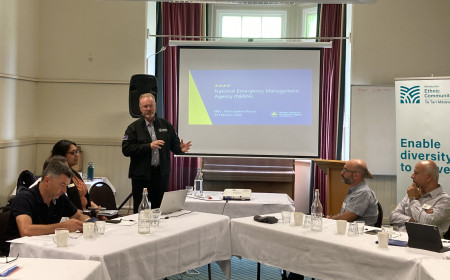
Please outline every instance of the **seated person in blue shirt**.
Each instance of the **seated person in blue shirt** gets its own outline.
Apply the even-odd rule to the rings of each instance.
[[[337,220],[345,220],[349,222],[358,221],[364,221],[366,225],[372,226],[376,223],[378,216],[378,208],[377,204],[378,202],[374,193],[370,188],[365,181],[365,178],[373,178],[372,174],[368,171],[367,166],[364,160],[356,159],[349,159],[344,166],[341,172],[342,180],[344,184],[350,185],[347,195],[343,202],[340,214],[326,217]]]
[[[41,180],[38,185],[22,191],[17,195],[12,204],[11,212],[5,234],[4,240],[10,240],[25,236],[34,236],[54,233],[55,228],[67,228],[71,233],[78,230],[82,232],[83,222],[90,218],[77,209],[65,193],[73,174],[69,167],[65,164],[56,160],[50,162],[44,171]],[[2,253],[9,253],[10,243],[3,241],[1,245]],[[67,221],[60,222],[62,217],[71,217]]]
[[[342,205],[340,214],[332,216],[327,216],[327,218],[338,220],[345,220],[349,222],[358,221],[364,221],[366,225],[373,225],[376,223],[378,216],[378,208],[377,204],[378,202],[374,193],[369,187],[365,181],[365,178],[374,178],[368,170],[367,166],[364,160],[356,159],[352,159],[347,161],[341,172],[342,182],[350,186],[346,197]],[[303,280],[305,276],[294,273],[290,273],[287,280]]]

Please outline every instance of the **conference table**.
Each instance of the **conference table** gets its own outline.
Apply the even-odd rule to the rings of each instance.
[[[424,259],[421,263],[420,267],[418,280],[446,280],[450,278],[450,260],[446,259]]]
[[[10,256],[20,255],[20,257],[39,258],[91,260],[100,261],[102,268],[102,279],[160,279],[206,265],[212,262],[218,262],[226,276],[229,277],[231,272],[230,265],[231,254],[230,231],[230,220],[227,216],[204,213],[194,212],[182,215],[174,213],[167,219],[161,219],[159,228],[152,228],[150,234],[138,234],[137,222],[137,214],[122,217],[122,222],[118,224],[106,224],[105,235],[100,235],[93,238],[86,238],[80,233],[72,233],[67,247],[57,248],[53,241],[53,235],[26,237],[13,240],[10,249]]]
[[[25,258],[19,257],[18,259],[10,263],[19,266],[18,270],[14,271],[5,278],[10,279],[24,280],[35,279],[58,280],[62,278],[66,280],[97,280],[102,278],[102,270],[101,263],[97,261],[85,260],[52,259],[34,258]]]
[[[358,236],[338,235],[336,231],[336,221],[329,219],[323,219],[323,232],[314,232],[309,228],[280,223],[272,224],[262,223],[254,221],[252,217],[231,219],[231,238],[232,254],[292,272],[320,279],[418,279],[422,261],[430,259],[430,261],[450,258],[450,252],[439,253],[406,247],[390,246],[386,249],[378,248],[376,235],[363,234]],[[395,239],[407,240],[407,233],[397,233],[401,235]],[[280,214],[276,213],[272,215],[280,219]]]
[[[235,218],[258,215],[263,215],[276,212],[281,213],[281,211],[295,211],[293,200],[286,194],[282,193],[258,193],[252,192],[250,200],[223,200],[223,192],[204,191],[203,197],[197,197],[193,195],[188,195],[185,202],[185,209],[193,211],[226,215],[232,219]]]

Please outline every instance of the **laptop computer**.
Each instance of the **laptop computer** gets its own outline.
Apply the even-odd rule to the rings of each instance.
[[[444,247],[442,242],[438,227],[433,225],[429,225],[416,223],[406,222],[405,224],[408,235],[408,247],[422,249],[437,252],[443,252],[450,251],[450,247]]]
[[[164,193],[162,201],[160,207],[162,216],[171,213],[182,210],[183,211],[188,189],[181,189],[183,190],[179,190],[167,192]]]
[[[250,200],[252,191],[250,190],[252,189],[225,189],[223,193],[223,199],[226,200]]]

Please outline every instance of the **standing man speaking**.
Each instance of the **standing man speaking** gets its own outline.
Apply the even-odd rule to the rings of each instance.
[[[130,157],[129,176],[132,182],[133,208],[134,213],[137,213],[139,205],[142,199],[143,188],[147,188],[149,199],[153,208],[159,208],[164,192],[168,191],[170,168],[170,151],[176,154],[181,154],[187,152],[190,148],[191,142],[184,143],[182,139],[180,140],[171,124],[167,121],[156,116],[156,104],[154,95],[150,93],[144,93],[139,98],[139,108],[142,114],[140,118],[129,125],[126,130],[122,143],[122,152],[124,156]]]

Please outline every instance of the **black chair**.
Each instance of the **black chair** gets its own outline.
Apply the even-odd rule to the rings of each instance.
[[[450,240],[450,225],[449,228],[446,233],[445,233],[443,237],[448,240]]]
[[[8,210],[3,212],[4,208],[5,207],[1,207],[2,212],[0,214],[0,242],[3,242],[4,238],[4,235],[8,224],[10,213],[11,211]],[[7,254],[1,251],[0,252],[0,256],[6,255]]]
[[[377,203],[378,209],[378,217],[376,223],[373,225],[376,227],[381,227],[383,220],[383,210],[381,205],[378,201]]]
[[[111,188],[107,183],[103,182],[97,182],[90,188],[89,193],[90,199],[96,203],[96,204],[106,208],[106,210],[117,210],[117,204],[116,206],[115,196]],[[107,218],[115,218],[119,216],[117,215],[113,216]]]

